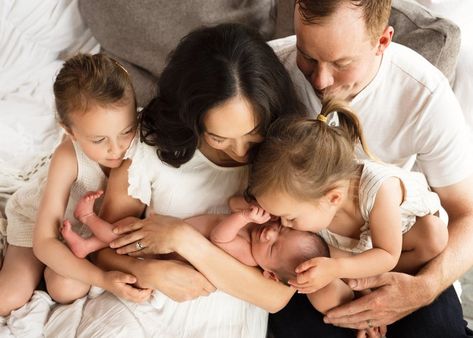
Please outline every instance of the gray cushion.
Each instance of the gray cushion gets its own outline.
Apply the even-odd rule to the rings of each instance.
[[[406,0],[393,0],[391,16],[389,22],[394,28],[395,32],[393,40],[401,44],[408,46],[422,55],[434,65],[443,72],[452,85],[455,75],[455,68],[460,46],[460,30],[455,24],[446,19],[434,16],[428,11],[416,3]],[[276,37],[283,37],[289,35],[294,34],[293,25],[293,16],[294,0],[279,0],[277,18]]]
[[[105,52],[119,60],[127,69],[132,77],[137,95],[138,104],[143,106],[155,95],[157,78],[165,63],[167,55],[177,44],[180,39],[190,31],[198,26],[214,24],[222,22],[239,22],[247,24],[257,29],[268,39],[272,37],[274,32],[274,12],[275,0],[248,1],[244,0],[203,0],[181,1],[159,0],[80,0],[79,7],[82,16]]]
[[[452,22],[446,19],[437,17],[433,15],[426,9],[413,2],[402,0],[393,0],[391,17],[389,23],[395,28],[394,41],[409,47],[415,50],[443,72],[452,85],[455,77],[455,69],[460,46],[461,38],[460,29]]]
[[[165,63],[168,53],[175,47],[179,40],[191,30],[199,26],[231,21],[245,23],[257,29],[268,39],[285,36],[293,34],[293,16],[294,0],[260,0],[256,1],[238,0],[203,0],[181,1],[157,0],[79,0],[79,7],[83,18],[102,47],[103,51],[114,57],[122,63],[131,75],[137,95],[138,104],[143,106],[155,95],[157,79]],[[445,19],[434,16],[420,6],[406,0],[393,0],[393,8],[390,22],[395,28],[394,41],[404,44],[419,52],[442,71],[452,83],[460,44],[460,32],[457,26]]]

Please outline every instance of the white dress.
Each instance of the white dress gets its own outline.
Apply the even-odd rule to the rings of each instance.
[[[179,168],[175,168],[164,163],[158,158],[154,147],[137,142],[136,146],[131,148],[127,155],[132,161],[129,171],[129,195],[140,200],[149,206],[149,211],[183,218],[206,213],[229,213],[227,204],[228,198],[243,191],[247,184],[248,166],[230,168],[217,166],[206,158],[198,149],[192,159]],[[267,323],[267,312],[256,306],[219,291],[213,293],[206,297],[200,297],[194,300],[181,303],[175,302],[156,290],[151,301],[145,304],[136,304],[122,300],[130,312],[135,314],[145,331],[144,337],[229,338],[237,338],[246,337],[251,338],[266,337]]]
[[[44,170],[30,182],[19,189],[11,196],[6,205],[5,212],[7,220],[7,240],[9,244],[24,247],[32,247],[33,233],[33,229],[36,222],[37,213],[41,199],[47,180],[47,170]],[[90,236],[90,232],[87,226],[83,225],[74,218],[73,214],[76,204],[83,195],[89,191],[104,190],[107,182],[107,178],[100,167],[97,162],[93,161],[86,156],[77,144],[73,143],[78,165],[77,179],[72,186],[64,217],[70,221],[75,232],[84,237]],[[94,209],[97,213],[100,209],[101,199],[95,202]]]
[[[410,230],[416,221],[416,217],[421,217],[430,214],[434,214],[440,210],[440,200],[437,194],[431,191],[428,186],[424,176],[420,173],[407,171],[391,165],[382,164],[366,160],[361,162],[363,167],[359,185],[359,206],[362,217],[366,223],[361,228],[360,239],[355,239],[347,237],[331,232],[327,229],[324,229],[318,233],[328,244],[342,250],[354,253],[359,253],[368,250],[372,248],[372,243],[369,223],[369,219],[376,197],[378,191],[384,182],[391,177],[396,177],[400,179],[404,188],[404,201],[400,204],[401,216],[401,230],[403,234]]]

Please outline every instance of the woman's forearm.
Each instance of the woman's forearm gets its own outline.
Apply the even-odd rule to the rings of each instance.
[[[276,312],[283,308],[288,302],[296,290],[269,279],[264,278],[260,270],[256,268],[244,265],[214,245],[210,242],[198,232],[188,225],[183,224],[175,228],[174,235],[174,248],[179,254],[185,258],[209,280],[213,284],[219,289],[238,298],[242,299],[265,309],[270,312]]]

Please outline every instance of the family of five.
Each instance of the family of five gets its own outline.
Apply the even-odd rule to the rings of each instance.
[[[1,317],[26,304],[43,275],[48,293],[57,303],[69,303],[86,295],[95,284],[131,304],[161,304],[156,320],[176,336],[195,337],[192,328],[210,322],[199,335],[209,337],[265,337],[268,331],[275,337],[473,337],[463,319],[461,306],[451,284],[473,265],[473,256],[468,239],[473,237],[473,165],[472,142],[460,108],[445,76],[415,51],[391,41],[395,30],[388,24],[391,0],[297,0],[294,9],[295,36],[266,43],[256,32],[244,26],[230,23],[193,30],[178,43],[159,78],[156,97],[138,113],[130,76],[120,64],[106,55],[76,55],[65,62],[54,83],[57,118],[67,135],[52,156],[48,173],[21,188],[10,199],[6,208],[9,246],[0,274]],[[448,225],[438,217],[442,207],[448,215]]]

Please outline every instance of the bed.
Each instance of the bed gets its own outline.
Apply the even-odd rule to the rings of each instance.
[[[2,0],[0,6],[0,212],[2,213],[7,199],[19,187],[46,168],[50,154],[62,136],[54,117],[52,86],[55,75],[66,57],[79,51],[95,53],[99,51],[99,44],[95,37],[102,38],[100,34],[93,35],[80,14],[79,4],[83,13],[88,11],[83,5],[88,1],[70,0],[47,0],[34,2],[26,0]],[[112,295],[94,287],[87,296],[69,305],[57,306],[44,291],[36,290],[30,302],[6,318],[0,318],[0,337],[150,337],[154,336],[165,337],[185,336],[190,337],[216,336],[215,332],[204,323],[190,333],[159,326],[154,319],[162,304],[162,295],[155,295],[149,303],[138,306],[118,299]],[[280,18],[287,10],[288,1],[276,4],[276,0],[265,0],[249,6],[247,1],[240,1],[243,5],[234,12],[226,12],[228,16],[217,20],[213,16],[201,17],[191,25],[214,22],[225,19],[239,20],[247,23],[260,22],[259,28],[267,37],[282,36],[290,32]],[[449,63],[448,67],[452,68],[450,79],[455,92],[464,110],[467,122],[473,127],[473,40],[464,38],[460,46],[457,63]],[[142,71],[149,65],[139,63],[142,58],[126,53],[115,44],[101,42],[104,48],[130,66],[130,73],[141,80],[137,87],[140,105],[146,104],[154,88],[150,84],[162,65],[158,65],[147,74]],[[467,21],[466,13],[473,12],[473,2],[457,0],[417,0],[433,11],[449,18],[458,24],[464,37],[473,35],[473,23]],[[463,302],[466,316],[473,317],[473,278],[468,275],[463,280]],[[6,220],[0,217],[0,251],[5,248],[5,236]],[[129,6],[127,1],[116,0],[117,6]],[[168,39],[163,54],[171,48],[172,41]],[[94,28],[94,19],[89,17],[87,23]],[[234,6],[235,1],[227,1],[225,4]],[[279,17],[274,20],[274,13],[278,9]],[[153,2],[140,0],[148,4]],[[290,18],[290,12],[285,15]]]

